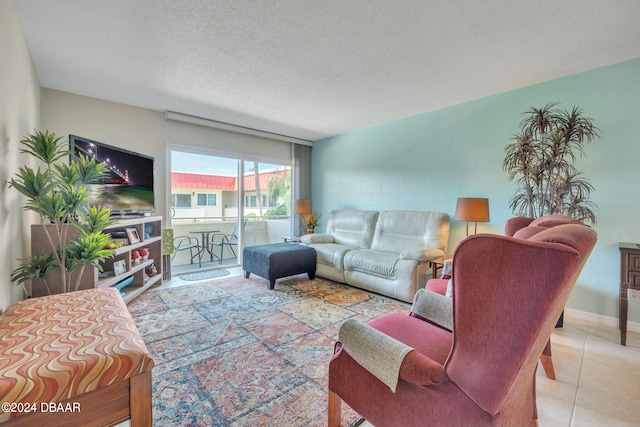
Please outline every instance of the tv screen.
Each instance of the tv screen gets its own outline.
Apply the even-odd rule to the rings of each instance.
[[[154,191],[154,159],[155,158],[74,135],[69,135],[71,156],[83,155],[94,158],[107,166],[107,176],[90,184],[89,189],[90,205],[95,206],[100,206],[112,209],[112,215],[141,214],[151,213],[155,210]]]

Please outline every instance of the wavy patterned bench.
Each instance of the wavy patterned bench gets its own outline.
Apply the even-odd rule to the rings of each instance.
[[[118,291],[112,288],[88,290],[36,298],[19,302],[9,307],[0,317],[0,402],[5,404],[0,412],[1,426],[68,425],[98,426],[113,425],[131,418],[131,426],[152,426],[151,391],[151,372],[154,363]],[[7,402],[13,405],[14,412],[5,412]],[[32,412],[24,413],[25,404]]]

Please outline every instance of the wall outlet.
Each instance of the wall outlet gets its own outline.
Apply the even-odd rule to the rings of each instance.
[[[640,290],[634,289],[628,289],[628,299],[631,300],[636,300],[640,301]]]

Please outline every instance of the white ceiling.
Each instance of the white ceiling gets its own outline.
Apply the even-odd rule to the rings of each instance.
[[[640,57],[640,0],[208,0],[13,0],[40,83],[44,87],[157,110],[167,110],[309,140],[316,140],[587,70]]]

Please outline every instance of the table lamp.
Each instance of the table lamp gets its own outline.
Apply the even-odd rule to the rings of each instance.
[[[311,207],[311,203],[309,199],[301,199],[295,201],[295,205],[294,210],[296,214],[300,215],[304,215],[312,213]]]
[[[466,235],[469,236],[469,222],[475,222],[475,227],[474,234],[477,234],[477,222],[489,222],[489,206],[487,198],[458,198],[456,208],[455,219],[459,221],[466,221]]]
[[[300,215],[300,222],[304,216],[312,213],[311,205],[311,201],[308,199],[298,199],[300,200],[295,200],[294,206],[294,210],[295,214]]]

